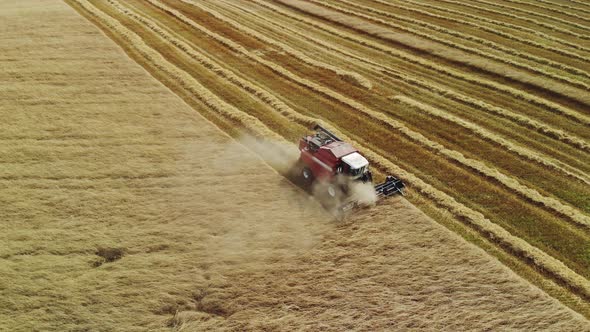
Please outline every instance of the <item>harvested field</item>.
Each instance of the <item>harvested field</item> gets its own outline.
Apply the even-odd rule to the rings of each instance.
[[[0,251],[0,330],[183,331],[222,330],[503,330],[590,330],[590,38],[590,7],[581,2],[514,0],[491,1],[305,0],[25,0],[19,2],[0,0],[2,82],[0,88],[0,201],[4,207]],[[403,178],[409,187],[408,196],[392,198],[342,221],[336,221],[313,200],[281,175],[297,157],[294,141],[319,122],[359,148],[370,161],[378,179],[389,173]]]

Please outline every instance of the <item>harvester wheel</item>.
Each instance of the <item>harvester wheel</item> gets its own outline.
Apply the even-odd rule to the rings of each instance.
[[[301,174],[302,175],[302,179],[305,185],[311,185],[312,181],[313,183],[314,177],[312,171],[307,167],[303,167]]]
[[[329,196],[332,198],[336,197],[336,189],[334,185],[329,185],[327,191]]]

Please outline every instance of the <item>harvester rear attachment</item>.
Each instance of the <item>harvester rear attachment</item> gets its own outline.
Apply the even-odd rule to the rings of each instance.
[[[375,185],[375,191],[379,199],[394,195],[398,193],[404,196],[404,190],[405,186],[403,182],[399,179],[392,176],[387,176],[385,182]]]

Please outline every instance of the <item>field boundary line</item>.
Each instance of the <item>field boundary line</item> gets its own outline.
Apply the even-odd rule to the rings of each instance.
[[[555,103],[525,92],[488,80],[478,78],[470,74],[461,72],[409,54],[391,47],[374,42],[340,30],[335,29],[323,23],[311,20],[303,16],[291,13],[268,3],[258,0],[247,0],[303,23],[305,23],[336,36],[379,51],[438,72],[464,81],[484,86],[499,92],[507,93],[520,100],[532,103],[554,113],[560,114],[586,126],[590,126],[590,117]]]
[[[505,150],[527,159],[576,179],[590,185],[590,178],[586,175],[579,175],[582,171],[575,169],[580,173],[575,173],[557,164],[560,162],[547,156],[540,155],[518,144],[509,141],[502,137],[483,128],[478,125],[451,114],[445,111],[423,103],[406,96],[401,95],[397,95],[389,98],[392,100],[407,105],[424,113],[430,115],[449,121],[469,130],[485,140],[492,142],[504,148]]]

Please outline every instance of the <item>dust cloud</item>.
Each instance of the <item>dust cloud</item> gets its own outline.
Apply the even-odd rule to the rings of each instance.
[[[293,169],[296,164],[299,157],[299,151],[295,143],[291,143],[265,140],[260,139],[247,135],[243,135],[238,141],[256,154],[269,165],[281,174],[286,175],[292,173]]]
[[[249,136],[244,136],[235,141],[220,143],[210,155],[214,156],[211,161],[211,172],[216,176],[215,183],[203,199],[207,201],[218,201],[215,205],[204,202],[195,202],[195,212],[202,213],[208,209],[215,214],[215,218],[202,225],[205,233],[203,246],[214,261],[229,266],[237,264],[255,266],[264,261],[282,259],[286,259],[311,248],[320,243],[324,234],[334,228],[333,218],[324,210],[318,202],[294,185],[285,177],[297,162],[298,152],[296,145],[260,139]]]
[[[358,204],[370,206],[376,204],[378,198],[374,187],[372,183],[352,182],[350,185],[351,196],[358,202]]]

